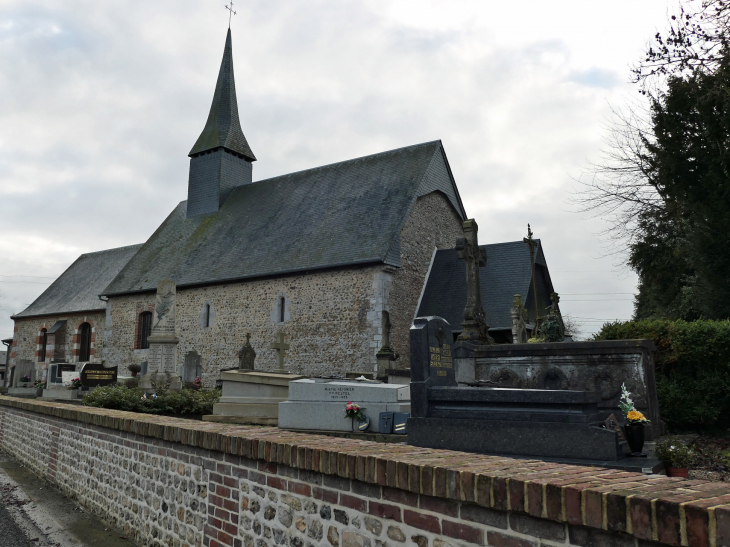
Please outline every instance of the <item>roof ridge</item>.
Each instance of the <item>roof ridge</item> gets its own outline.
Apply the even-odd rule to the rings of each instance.
[[[435,140],[401,147],[377,153],[370,154],[353,158],[346,160],[331,163],[311,168],[304,169],[255,181],[249,184],[256,184],[282,178],[289,176],[325,168],[330,167],[365,159],[397,152],[404,150],[416,148],[438,143],[441,144],[440,138]]]
[[[83,253],[79,256],[77,260],[85,256],[97,255],[100,254],[115,251],[119,251],[133,248],[134,247],[141,247],[145,243],[137,243],[139,244],[125,245],[127,246],[118,247],[96,251],[86,252],[88,253]]]

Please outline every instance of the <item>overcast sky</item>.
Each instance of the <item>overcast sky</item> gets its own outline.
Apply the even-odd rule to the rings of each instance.
[[[570,201],[580,171],[599,156],[610,106],[620,106],[638,94],[628,71],[675,4],[667,0],[569,0],[501,2],[482,0],[248,0],[236,3],[232,26],[234,63],[242,128],[258,160],[254,165],[254,180],[436,139],[442,139],[468,215],[477,219],[481,244],[522,239],[529,221],[543,246],[563,312],[580,319],[585,335],[598,329],[603,320],[630,319],[637,278],[606,254],[598,234],[606,224],[576,212]],[[22,311],[81,253],[144,242],[187,192],[188,153],[206,121],[223,50],[228,19],[223,0],[103,0],[0,0],[0,338],[12,336],[11,313]]]

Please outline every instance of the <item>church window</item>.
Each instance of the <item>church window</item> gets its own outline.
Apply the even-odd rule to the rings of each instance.
[[[279,299],[279,322],[282,323],[285,321],[285,297],[281,296]]]
[[[45,362],[46,357],[47,345],[47,329],[43,328],[41,331],[41,346],[39,354],[38,362]]]
[[[152,324],[153,316],[152,312],[147,311],[141,313],[139,318],[140,326],[140,349],[149,349],[149,344],[148,337],[150,336],[152,328]]]
[[[85,322],[79,328],[79,362],[86,362],[90,360],[91,340],[91,328],[90,324]]]
[[[204,325],[206,328],[211,326],[210,323],[210,307],[211,307],[209,303],[206,303],[204,307]]]

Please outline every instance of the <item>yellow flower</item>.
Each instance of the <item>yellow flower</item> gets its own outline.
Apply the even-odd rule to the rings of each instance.
[[[640,412],[633,410],[635,411],[630,411],[627,415],[627,419],[630,421],[643,421],[646,419],[644,415]]]

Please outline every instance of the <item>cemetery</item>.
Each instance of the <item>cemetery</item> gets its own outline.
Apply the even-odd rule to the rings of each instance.
[[[440,140],[253,182],[254,155],[240,127],[234,81],[230,23],[209,119],[189,154],[188,195],[144,244],[85,254],[13,320],[12,367],[2,370],[8,393],[0,393],[0,448],[140,545],[187,547],[406,547],[607,547],[730,547],[730,484],[709,479],[730,480],[730,439],[709,448],[669,433],[687,426],[725,424],[730,382],[707,356],[723,355],[712,332],[696,356],[683,345],[686,331],[654,336],[654,323],[628,334],[609,324],[593,341],[575,341],[567,333],[542,246],[530,227],[523,240],[479,246],[477,222],[467,217]],[[710,468],[720,459],[722,474],[690,474],[697,461]],[[657,373],[673,367],[680,372],[671,381]]]

